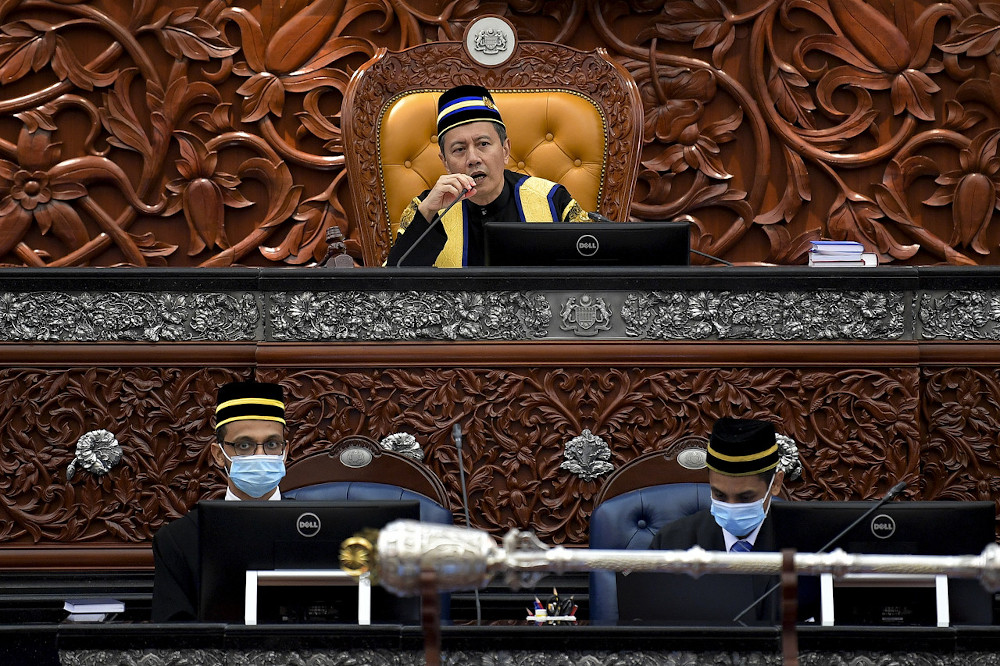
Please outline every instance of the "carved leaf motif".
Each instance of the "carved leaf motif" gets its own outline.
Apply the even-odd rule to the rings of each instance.
[[[897,73],[908,67],[911,59],[910,46],[905,36],[893,21],[862,0],[830,0],[830,9],[844,33],[855,47],[884,72],[891,74]]]
[[[109,134],[108,142],[112,145],[139,153],[148,159],[152,158],[150,142],[133,106],[129,92],[137,70],[130,68],[123,72],[116,82],[112,91],[104,95],[105,106],[99,111],[102,123]]]
[[[139,31],[153,31],[159,40],[165,51],[175,58],[189,58],[193,60],[206,61],[216,58],[223,58],[234,54],[240,49],[229,44],[218,30],[206,20],[197,16],[197,9],[192,6],[171,11],[167,13],[150,26],[146,26]]]
[[[261,253],[272,260],[286,260],[290,263],[297,265],[303,264],[309,261],[321,259],[319,248],[324,241],[327,229],[346,222],[346,216],[335,196],[335,190],[347,173],[342,171],[326,190],[321,194],[306,200],[300,204],[294,218],[299,224],[295,225],[278,247],[261,247]]]
[[[934,121],[934,109],[931,95],[941,89],[925,73],[911,69],[907,69],[895,77],[892,84],[891,93],[894,113],[898,115],[905,110],[921,120]]]
[[[91,70],[80,63],[68,44],[61,38],[57,36],[55,49],[51,64],[53,70],[61,80],[68,80],[77,87],[89,91],[97,87],[103,87],[113,84],[118,76],[117,69],[102,73]]]
[[[249,78],[236,92],[245,96],[242,107],[243,114],[242,122],[254,122],[263,118],[270,113],[280,117],[283,109],[285,90],[280,79],[269,73],[258,73]]]
[[[308,61],[327,40],[340,18],[344,8],[345,0],[315,0],[295,14],[274,33],[265,51],[265,64],[268,71],[279,73],[290,73]]]
[[[714,46],[713,61],[718,68],[734,41],[735,31],[723,4],[706,0],[674,0],[665,4],[663,11],[666,20],[657,21],[654,25],[639,32],[636,39],[641,43],[655,36],[678,42],[693,41],[693,48],[706,48]]]
[[[0,27],[0,83],[7,84],[22,78],[30,71],[38,72],[49,63],[54,54],[56,45],[56,33],[47,30],[48,25],[41,21],[27,20],[8,23]]]
[[[1000,43],[1000,4],[986,2],[978,4],[978,8],[981,12],[965,18],[939,47],[943,52],[956,54],[965,53],[971,57],[980,57],[997,52],[997,48]]]
[[[765,225],[772,225],[782,220],[790,221],[800,209],[803,201],[809,201],[812,197],[808,171],[801,157],[796,153],[786,146],[783,150],[786,166],[787,181],[781,201],[772,210],[757,216],[754,221],[758,224]],[[772,239],[772,254],[777,249]],[[768,230],[769,236],[772,231]]]
[[[811,113],[816,107],[807,90],[809,83],[800,73],[773,66],[767,82],[768,91],[773,99],[778,110],[787,121],[805,128],[813,128]]]

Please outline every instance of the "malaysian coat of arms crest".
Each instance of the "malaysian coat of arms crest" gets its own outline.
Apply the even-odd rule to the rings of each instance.
[[[610,330],[612,311],[603,298],[584,294],[578,298],[570,297],[564,304],[560,314],[561,321],[560,328],[565,331],[572,331],[579,336],[596,336],[601,331]]]

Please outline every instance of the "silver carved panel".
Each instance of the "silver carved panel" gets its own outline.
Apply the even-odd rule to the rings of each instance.
[[[16,342],[25,341],[126,341],[130,342],[229,341],[252,340],[258,337],[261,315],[257,300],[253,294],[140,292],[26,292],[20,293],[0,292],[0,341]]]
[[[59,661],[62,666],[225,666],[227,662],[227,652],[220,649],[196,649],[162,650],[153,649],[133,650],[94,649],[96,650],[59,650]]]
[[[302,650],[224,651],[212,649],[154,650],[82,650],[60,651],[60,663],[64,666],[280,666],[355,666],[362,664],[373,666],[423,666],[424,652],[364,649],[352,650]],[[568,666],[779,666],[782,660],[780,654],[768,652],[705,651],[656,651],[648,650],[573,652],[563,651],[446,651],[442,655],[442,663],[448,666],[466,666],[470,664],[488,664],[492,666],[535,666],[539,664],[558,664]],[[853,651],[823,652],[804,651],[799,654],[800,666],[1000,666],[1000,654],[989,652],[961,652],[950,654],[910,652],[881,653]]]
[[[552,311],[544,295],[527,292],[376,292],[343,292],[278,292],[271,294],[268,308],[272,339],[280,341],[444,340],[519,340],[544,338],[552,318]]]
[[[920,334],[923,339],[971,340],[1000,340],[1000,292],[966,291],[954,291],[940,294],[923,293],[918,298],[918,323],[920,327]]]
[[[621,311],[627,336],[633,338],[667,340],[897,340],[904,336],[904,298],[901,292],[846,292],[829,291],[797,292],[664,292],[631,293],[627,297]]]

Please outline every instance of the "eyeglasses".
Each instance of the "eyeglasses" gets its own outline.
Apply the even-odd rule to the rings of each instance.
[[[262,450],[266,455],[279,455],[284,452],[286,444],[283,440],[270,440],[263,442],[257,442],[250,440],[241,440],[233,442],[223,441],[222,443],[232,447],[236,456],[245,456],[255,454],[258,450]]]

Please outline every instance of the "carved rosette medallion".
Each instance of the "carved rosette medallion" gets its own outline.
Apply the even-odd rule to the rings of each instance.
[[[219,341],[253,340],[258,337],[258,326],[261,321],[261,313],[255,295],[247,293],[211,293],[123,292],[83,293],[60,292],[0,293],[0,341],[140,341],[144,342]]]
[[[920,335],[923,339],[976,340],[1000,340],[1000,292],[972,291],[954,291],[941,294],[922,294],[918,299],[918,311],[917,320],[920,327]]]
[[[270,323],[273,339],[280,341],[365,340],[518,340],[544,338],[553,314],[544,295],[527,292],[489,292],[485,293],[443,292],[411,292],[324,292],[276,293],[271,296],[269,307]]]
[[[724,339],[791,340],[898,340],[904,335],[904,301],[902,293],[886,292],[654,292],[632,293],[627,296],[621,312],[627,336],[646,339],[689,340]]]
[[[609,444],[602,438],[593,434],[589,429],[584,429],[581,435],[570,440],[565,447],[564,460],[559,467],[578,476],[585,481],[592,481],[613,470],[614,466],[610,463],[611,453]]]

